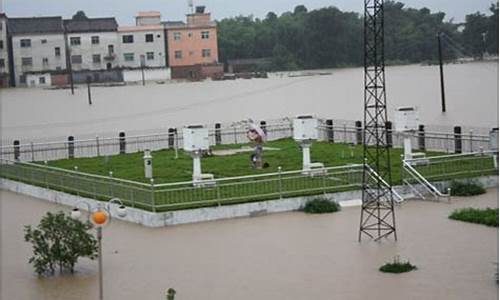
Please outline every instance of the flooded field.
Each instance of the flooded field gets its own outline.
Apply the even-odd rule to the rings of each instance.
[[[398,242],[390,241],[357,243],[359,208],[346,208],[338,214],[316,216],[298,212],[155,229],[151,229],[122,222],[114,222],[105,228],[103,241],[105,298],[111,300],[164,299],[164,291],[171,287],[178,291],[176,299],[301,299],[385,299],[451,299],[478,300],[497,299],[498,285],[494,280],[495,267],[493,263],[498,260],[498,229],[484,226],[448,220],[449,213],[457,207],[498,207],[498,189],[492,189],[485,195],[472,198],[452,198],[452,204],[416,201],[408,202],[397,208]],[[36,223],[48,211],[63,209],[69,212],[70,208],[62,207],[22,195],[0,191],[1,216],[1,299],[18,300],[44,300],[97,299],[97,262],[82,260],[78,265],[76,275],[38,279],[27,261],[31,253],[30,245],[23,241],[23,225]],[[377,270],[380,265],[391,260],[396,254],[418,266],[418,271],[399,275],[382,274]]]
[[[167,128],[196,123],[209,124],[220,122],[233,122],[248,118],[257,120],[274,119],[306,113],[311,113],[321,117],[343,120],[361,120],[363,116],[363,68],[333,70],[332,75],[299,77],[278,76],[274,74],[268,79],[237,80],[233,81],[159,84],[152,82],[144,87],[140,85],[117,87],[96,87],[92,89],[93,104],[89,107],[86,87],[80,86],[72,97],[69,90],[21,89],[0,90],[2,140],[9,145],[15,138],[24,142],[66,139],[70,134],[77,138],[116,137],[119,131],[126,131],[127,135],[164,132]],[[498,126],[498,64],[494,62],[445,65],[445,76],[448,113],[441,114],[439,74],[438,66],[399,66],[386,68],[387,88],[390,117],[397,106],[415,105],[419,107],[421,123],[444,126],[447,131],[451,131],[451,126],[458,125],[489,128]]]

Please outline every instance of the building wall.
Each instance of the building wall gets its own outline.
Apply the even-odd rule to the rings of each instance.
[[[171,74],[169,68],[160,68],[156,69],[144,69],[144,77],[146,81],[159,80],[171,80]],[[123,77],[125,82],[138,82],[142,81],[142,72],[139,68],[135,70],[123,70]]]
[[[187,28],[168,29],[167,32],[168,36],[169,54],[169,66],[186,66],[198,64],[210,64],[218,62],[218,54],[217,31],[216,27],[201,27],[193,28],[185,27]],[[210,57],[203,57],[202,53],[203,49],[210,49]],[[209,39],[202,39],[202,32],[206,31],[209,31]],[[182,58],[176,58],[176,51],[181,51],[182,55]],[[175,35],[180,32],[180,39],[176,40]]]
[[[52,85],[51,78],[52,80],[50,73],[46,73],[44,74],[29,74],[26,76],[27,80],[27,86],[32,87],[47,87]]]
[[[155,29],[142,28],[138,27],[125,30],[119,30],[118,35],[118,39],[119,47],[118,60],[120,67],[137,68],[141,67],[141,55],[144,55],[145,59],[145,67],[165,67],[165,55],[164,32],[162,26],[155,26]],[[123,35],[133,35],[133,43],[123,43]],[[128,53],[133,53],[133,61],[126,61],[124,55]],[[146,34],[153,34],[153,42],[146,42]],[[147,52],[153,52],[153,59],[147,59]]]
[[[17,35],[12,37],[12,43],[15,77],[16,85],[22,85],[20,82],[20,77],[26,72],[41,72],[41,73],[49,71],[62,70],[66,69],[66,65],[65,44],[64,35],[62,34],[25,35]],[[31,39],[31,47],[21,47],[19,42],[23,39]],[[32,66],[22,66],[22,60],[25,56],[27,58],[32,57]],[[60,56],[55,56],[55,47],[59,47],[60,51]],[[47,58],[47,63],[43,63],[43,58]],[[42,44],[42,40],[46,40],[46,42]]]
[[[7,85],[8,79],[9,67],[8,48],[7,25],[6,18],[1,17],[0,20],[0,39],[2,46],[0,49],[0,60],[2,60],[2,64],[0,64],[0,77],[2,82],[0,83],[0,87],[6,85]]]
[[[72,68],[74,71],[83,70],[102,70],[115,67],[119,64],[117,53],[118,41],[118,36],[117,32],[95,32],[91,33],[68,33],[67,36],[69,49],[72,56],[77,55],[82,55],[82,64],[72,63]],[[80,45],[71,45],[70,41],[72,37],[80,37]],[[93,35],[99,37],[99,44],[92,44],[92,39]],[[100,55],[100,63],[94,63],[93,61],[93,55]],[[112,45],[114,49],[114,55],[109,53],[108,47]]]

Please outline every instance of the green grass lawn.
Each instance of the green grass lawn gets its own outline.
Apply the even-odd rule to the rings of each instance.
[[[279,151],[264,151],[264,161],[270,164],[269,168],[257,170],[251,168],[250,159],[251,153],[247,153],[224,156],[214,156],[202,158],[202,173],[212,173],[218,178],[260,174],[277,172],[279,166],[285,171],[301,170],[302,166],[302,155],[301,150],[297,143],[291,139],[283,139],[281,140],[266,142],[265,147],[279,148]],[[77,166],[79,172],[108,176],[109,171],[113,171],[113,177],[141,182],[150,182],[144,178],[143,152],[139,153],[109,156],[106,160],[104,157],[67,159],[49,162],[49,166],[72,170]],[[152,151],[153,161],[153,172],[155,183],[167,183],[187,181],[192,180],[192,158],[186,153],[180,150],[178,159],[175,159],[175,150]],[[330,167],[363,162],[363,149],[362,145],[353,146],[344,144],[333,144],[325,142],[315,142],[311,149],[311,158],[313,162],[323,162],[326,167]],[[402,149],[391,149],[391,158],[393,182],[399,182],[400,178],[401,159]],[[213,149],[232,149],[244,146],[252,146],[249,144],[240,144],[236,145],[224,145],[213,147]],[[428,153],[428,155],[435,155],[439,153]]]
[[[450,219],[479,224],[481,224],[493,227],[498,227],[498,219],[499,217],[498,212],[498,208],[474,209],[476,208],[462,208],[464,209],[455,210],[449,217]]]

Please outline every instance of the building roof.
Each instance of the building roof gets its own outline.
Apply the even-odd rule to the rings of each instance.
[[[171,27],[181,27],[187,25],[182,21],[164,21],[160,23],[166,27],[166,28]]]
[[[12,35],[19,34],[28,34],[51,33],[64,33],[62,18],[60,17],[29,17],[27,18],[9,18],[8,30]]]
[[[162,14],[158,11],[141,11],[143,12],[138,12],[137,18],[138,17],[160,17],[161,15]]]
[[[117,31],[118,25],[115,18],[111,17],[112,18],[98,18],[76,19],[78,20],[72,19],[64,20],[64,25],[68,33],[87,32],[108,32]]]
[[[159,31],[157,30],[163,31],[163,26],[161,25],[143,25],[139,26],[122,26],[118,27],[118,31],[121,32],[128,32],[147,31]]]

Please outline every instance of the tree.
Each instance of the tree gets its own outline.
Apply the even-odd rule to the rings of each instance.
[[[294,11],[294,15],[300,14],[302,13],[306,13],[308,12],[307,8],[303,5],[299,5],[295,7]]]
[[[83,223],[68,216],[61,211],[55,214],[48,212],[41,220],[39,224],[35,229],[30,226],[25,226],[25,241],[33,244],[33,256],[29,259],[29,263],[34,265],[35,271],[40,275],[49,274],[54,275],[58,266],[60,273],[68,269],[72,274],[74,271],[74,267],[80,257],[87,257],[94,260],[97,256],[97,242],[93,235],[87,232],[93,227],[89,222]]]
[[[73,16],[72,19],[75,20],[88,20],[88,17],[86,15],[84,11],[80,10],[81,11],[77,11]]]

